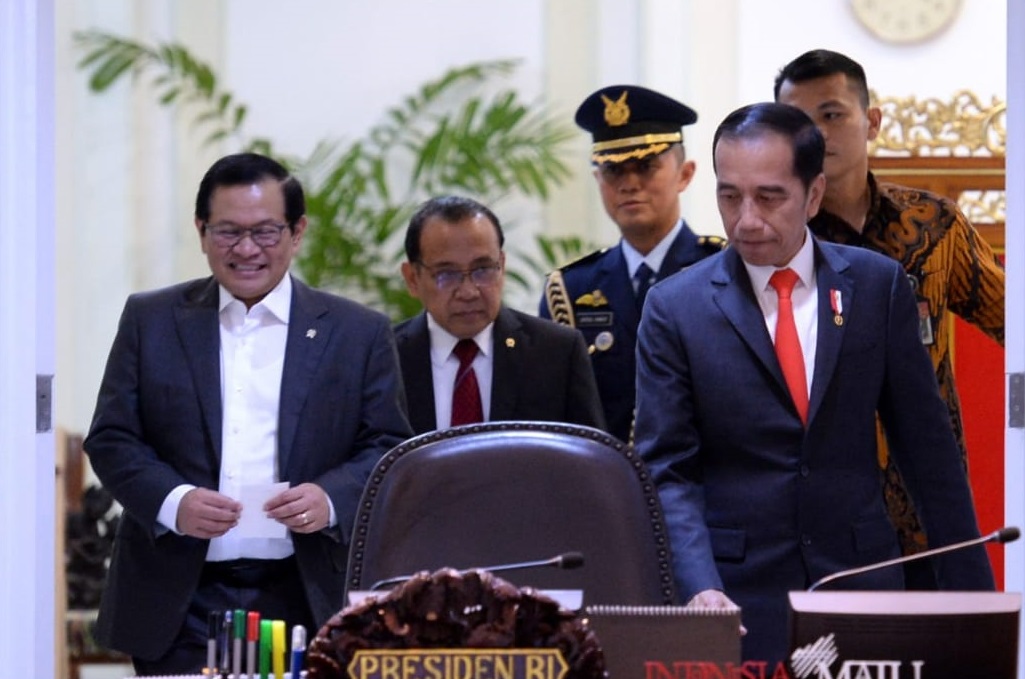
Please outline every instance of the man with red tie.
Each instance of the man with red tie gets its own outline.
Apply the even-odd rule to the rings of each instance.
[[[900,556],[900,547],[884,503],[876,454],[876,411],[885,423],[893,453],[925,522],[932,548],[979,536],[967,480],[928,356],[919,340],[914,296],[900,265],[875,252],[815,241],[806,224],[819,208],[825,190],[823,137],[809,117],[795,107],[769,103],[747,106],[728,115],[714,134],[713,163],[717,179],[717,203],[731,247],[650,288],[639,330],[636,441],[658,487],[671,540],[677,586],[684,600],[714,608],[740,604],[746,634],[742,646],[745,663],[765,663],[763,676],[774,676],[787,651],[787,591],[804,589],[827,574]],[[933,563],[941,589],[978,590],[995,587],[985,550],[979,547],[936,558]],[[903,570],[891,567],[844,580],[844,589],[903,589]]]
[[[489,208],[466,197],[444,196],[426,201],[412,217],[404,240],[407,259],[401,270],[410,293],[422,301],[426,311],[396,326],[395,333],[406,391],[410,421],[417,434],[453,426],[498,420],[533,420],[563,422],[603,428],[605,424],[595,381],[583,338],[578,331],[506,308],[502,303],[505,256],[502,250],[504,237],[499,220]]]

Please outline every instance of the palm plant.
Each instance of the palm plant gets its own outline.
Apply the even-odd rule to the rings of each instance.
[[[324,140],[305,158],[281,157],[302,180],[307,194],[307,216],[311,225],[296,264],[302,277],[312,285],[334,288],[401,319],[418,311],[419,303],[409,296],[397,271],[403,256],[402,239],[405,224],[415,206],[430,196],[446,193],[465,193],[491,205],[513,195],[541,201],[570,174],[559,155],[570,132],[540,108],[526,105],[515,91],[507,89],[488,94],[486,90],[494,79],[510,74],[517,66],[513,60],[476,63],[451,69],[425,84],[384,113],[382,120],[361,138],[350,141]],[[271,139],[246,135],[244,127],[248,108],[222,85],[213,70],[178,43],[148,45],[100,31],[76,33],[76,43],[85,53],[78,66],[88,72],[90,89],[100,94],[125,77],[147,76],[160,104],[191,114],[194,127],[204,133],[203,143],[228,141],[239,150],[252,150],[278,157]],[[539,256],[512,249],[507,274],[511,281],[525,287],[544,272],[584,250],[585,244],[578,238],[555,239],[536,236]],[[520,269],[521,264],[530,270],[530,279]]]

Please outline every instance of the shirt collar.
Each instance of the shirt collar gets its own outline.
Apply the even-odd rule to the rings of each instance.
[[[660,270],[671,246],[682,229],[683,221],[681,217],[670,232],[646,255],[643,255],[624,239],[621,240],[623,254],[627,265],[629,275],[631,279],[635,276],[638,268],[642,262],[646,263],[652,271],[657,274]]]
[[[272,290],[261,300],[250,309],[248,313],[269,313],[283,324],[288,325],[290,313],[292,286],[290,274],[286,274]],[[233,296],[223,285],[219,284],[219,312],[223,313],[233,306],[238,307],[243,317],[247,314],[244,303]]]
[[[431,357],[432,363],[440,365],[448,360],[459,339],[443,328],[433,317],[430,313],[426,311],[426,316],[429,334]],[[494,322],[492,322],[473,338],[478,347],[479,352],[487,357],[491,357],[493,344],[492,340],[494,329]]]
[[[751,265],[744,261],[744,265],[749,275],[754,290],[760,293],[769,290],[769,279],[775,271],[784,268],[793,269],[798,275],[801,283],[806,287],[811,287],[814,282],[814,256],[813,237],[810,231],[806,226],[804,243],[795,255],[784,267]]]

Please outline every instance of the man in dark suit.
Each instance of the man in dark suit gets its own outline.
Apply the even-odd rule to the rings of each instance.
[[[96,474],[124,508],[96,629],[101,644],[131,654],[138,674],[196,674],[205,665],[208,612],[242,608],[314,629],[342,606],[349,534],[365,479],[381,455],[410,435],[392,336],[387,318],[347,300],[314,290],[291,278],[287,271],[307,226],[302,188],[277,161],[248,152],[220,159],[204,175],[196,199],[195,224],[213,276],[128,298],[101,385],[94,421],[84,445]]]
[[[504,236],[498,219],[488,207],[466,198],[445,195],[425,202],[412,217],[404,240],[407,258],[401,269],[410,293],[422,301],[426,311],[396,327],[395,333],[413,429],[418,433],[481,421],[530,420],[565,422],[603,428],[605,424],[593,374],[582,336],[577,331],[506,308],[501,301],[504,278]]]
[[[609,432],[624,441],[630,440],[635,402],[635,358],[636,332],[646,291],[654,281],[663,279],[722,248],[723,238],[695,235],[680,215],[679,194],[687,188],[695,172],[695,163],[685,157],[682,128],[697,121],[697,114],[690,108],[658,92],[631,85],[605,87],[586,98],[576,112],[575,122],[593,135],[592,165],[605,209],[622,234],[620,244],[592,253],[548,275],[539,315],[580,329],[588,345]]]
[[[671,538],[677,584],[684,598],[708,606],[740,605],[747,634],[742,645],[745,661],[769,663],[763,675],[770,676],[787,651],[787,590],[801,590],[827,574],[900,556],[899,544],[884,503],[876,454],[876,411],[886,425],[895,458],[923,515],[932,548],[979,536],[967,480],[927,354],[920,343],[914,296],[899,265],[875,252],[814,241],[806,225],[822,201],[824,140],[812,121],[798,109],[780,104],[755,104],[728,115],[713,137],[718,203],[731,248],[652,288],[639,329],[637,445],[658,486]],[[980,547],[937,558],[933,563],[943,589],[993,589],[994,579],[985,551]],[[903,571],[890,567],[844,581],[844,589],[902,589]]]

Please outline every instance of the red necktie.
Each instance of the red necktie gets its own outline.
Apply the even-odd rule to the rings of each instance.
[[[775,350],[791,395],[803,423],[807,425],[808,405],[808,394],[804,358],[794,318],[791,293],[800,276],[790,268],[777,271],[771,276],[769,283],[776,291],[779,298],[778,313],[775,338]]]
[[[461,339],[453,350],[453,354],[458,358],[460,363],[454,385],[452,407],[451,426],[483,422],[483,411],[479,387],[472,363],[479,349],[473,339]]]

